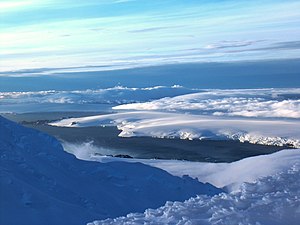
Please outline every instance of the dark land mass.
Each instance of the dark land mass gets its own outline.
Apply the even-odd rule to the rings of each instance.
[[[206,162],[233,162],[248,157],[265,154],[269,154],[280,150],[288,148],[288,146],[270,146],[245,143],[241,143],[237,141],[223,140],[197,140],[165,139],[146,137],[136,137],[126,138],[118,137],[120,131],[114,126],[100,127],[82,127],[78,128],[74,127],[59,127],[49,126],[47,123],[51,121],[69,117],[86,116],[100,114],[100,112],[89,113],[71,112],[65,112],[63,113],[58,112],[54,113],[37,113],[15,114],[4,114],[4,116],[20,123],[25,126],[39,130],[54,136],[62,142],[65,142],[79,145],[90,141],[97,150],[96,154],[101,155],[112,155],[118,157],[129,157],[148,159],[171,159]],[[112,151],[107,154],[107,149]]]

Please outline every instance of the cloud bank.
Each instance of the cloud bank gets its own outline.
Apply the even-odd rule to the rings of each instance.
[[[183,112],[187,113],[223,116],[261,117],[271,117],[294,118],[300,118],[300,89],[263,89],[249,90],[212,90],[180,96],[164,98],[148,102],[128,104],[116,106],[112,109],[119,110],[150,110],[174,112]]]

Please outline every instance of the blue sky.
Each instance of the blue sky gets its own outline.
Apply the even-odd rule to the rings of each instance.
[[[255,60],[300,58],[300,1],[255,0],[251,1],[207,0],[103,0],[0,0],[0,72],[44,68],[69,68],[69,71],[76,70],[92,70],[122,68],[151,65],[192,62],[209,62]]]

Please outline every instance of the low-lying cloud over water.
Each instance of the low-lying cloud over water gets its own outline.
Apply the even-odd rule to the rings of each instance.
[[[263,117],[300,118],[300,89],[257,89],[251,90],[247,89],[239,90],[204,90],[203,92],[184,95],[173,97],[168,97],[157,100],[140,103],[135,103],[116,106],[112,109],[119,110],[154,110],[174,112],[189,112],[195,114],[201,114],[223,116]]]
[[[90,90],[58,91],[53,90],[32,92],[0,92],[0,97],[1,101],[0,108],[2,112],[7,108],[21,104],[35,104],[62,105],[66,104],[69,107],[73,105],[81,106],[94,105],[95,109],[99,105],[107,105],[106,109],[121,110],[134,110],[174,112],[208,115],[223,116],[260,117],[289,118],[300,118],[300,88],[286,89],[240,89],[226,90],[198,89],[186,88],[178,85],[172,86],[157,86],[141,88],[137,88],[118,86],[110,88]]]
[[[78,127],[97,126],[101,125],[108,126],[113,125],[123,132],[118,135],[122,137],[145,136],[164,138],[197,139],[208,139],[221,140],[228,139],[257,144],[283,146],[300,147],[300,141],[299,132],[300,127],[299,123],[300,113],[300,88],[292,89],[263,89],[241,90],[236,89],[232,90],[190,90],[198,93],[179,95],[175,97],[166,97],[151,101],[141,102],[136,98],[136,103],[125,104],[111,107],[116,111],[114,114],[94,116],[81,118],[72,118],[50,124],[57,126]],[[153,90],[159,90],[164,92],[164,88],[160,87],[144,89],[144,94],[148,94],[148,100]],[[170,88],[185,89],[179,86]]]

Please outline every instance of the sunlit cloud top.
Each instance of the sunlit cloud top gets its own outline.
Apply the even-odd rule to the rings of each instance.
[[[109,69],[173,63],[194,62],[206,62],[283,59],[300,58],[300,1],[257,0],[251,1],[240,1],[218,0],[213,1],[195,0],[162,0],[158,1],[144,0],[88,0],[84,1],[74,0],[0,0],[0,72],[46,68],[92,70],[100,67]]]

